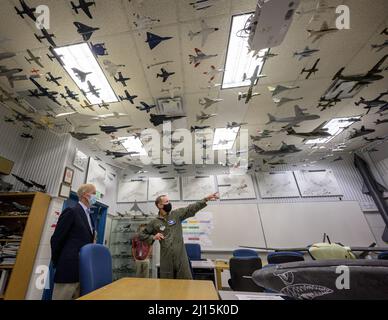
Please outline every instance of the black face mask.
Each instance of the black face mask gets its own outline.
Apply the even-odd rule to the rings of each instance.
[[[171,203],[167,203],[169,204],[165,204],[163,207],[163,210],[167,212],[168,213],[172,210],[172,206]]]

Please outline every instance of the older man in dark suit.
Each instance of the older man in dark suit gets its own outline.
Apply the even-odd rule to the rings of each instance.
[[[55,231],[51,238],[51,250],[53,266],[56,270],[54,278],[53,300],[69,300],[79,298],[79,253],[81,248],[85,245],[94,242],[95,234],[94,226],[90,213],[90,208],[96,201],[96,189],[94,185],[90,184],[85,184],[80,186],[77,192],[79,200],[78,204],[72,208],[66,208],[59,217]]]

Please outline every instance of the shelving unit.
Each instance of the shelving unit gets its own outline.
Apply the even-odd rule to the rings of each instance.
[[[0,246],[7,244],[19,244],[15,263],[8,265],[0,265],[0,271],[5,270],[10,271],[5,289],[4,294],[0,295],[0,299],[11,300],[15,300],[24,299],[27,291],[40,241],[41,236],[51,198],[49,195],[38,192],[32,192],[28,193],[0,193],[0,201],[7,203],[14,202],[31,207],[29,213],[18,216],[10,215],[0,215],[0,225],[4,225],[13,228],[18,227],[17,234],[22,236],[21,240],[9,239],[0,239]]]

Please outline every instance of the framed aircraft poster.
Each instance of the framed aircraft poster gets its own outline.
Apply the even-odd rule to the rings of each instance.
[[[182,200],[198,200],[202,199],[206,196],[217,191],[215,183],[214,176],[182,176]]]
[[[179,177],[170,177],[162,178],[156,177],[154,178],[149,178],[148,191],[148,200],[153,201],[160,195],[164,194],[168,195],[170,200],[180,200],[180,196],[181,196],[180,192]]]
[[[221,200],[232,199],[252,199],[256,198],[253,183],[252,177],[249,175],[217,175],[217,180],[218,188]]]
[[[299,191],[292,171],[277,171],[273,172],[261,172],[256,175],[258,184],[259,193],[261,198],[279,198],[300,197]]]
[[[89,161],[87,176],[86,183],[90,183],[95,185],[97,192],[102,193],[100,194],[105,194],[106,190],[105,177],[106,179],[106,169],[95,160],[95,159],[91,157],[90,156]]]
[[[119,180],[118,187],[117,202],[142,202],[147,201],[147,191],[148,183],[147,179],[125,179]]]
[[[88,161],[88,156],[78,149],[76,149],[73,165],[77,168],[82,171],[85,171],[87,167]]]
[[[337,196],[342,196],[343,194],[339,186],[336,178],[332,170],[302,170],[294,172],[299,188],[302,197],[314,197]]]

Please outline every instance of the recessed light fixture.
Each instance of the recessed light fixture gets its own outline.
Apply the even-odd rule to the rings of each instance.
[[[330,120],[322,129],[327,129],[327,132],[331,134],[331,136],[327,137],[314,139],[310,139],[305,142],[305,144],[315,144],[326,143],[333,139],[336,136],[340,134],[343,130],[351,125],[355,122],[355,119],[359,119],[361,117],[359,116],[351,116],[353,117],[349,117],[335,118]]]
[[[265,60],[259,57],[262,56],[270,50],[268,49],[263,49],[259,51],[259,56],[254,56],[254,52],[248,52],[248,37],[241,32],[244,28],[248,19],[253,13],[248,13],[246,14],[232,16],[232,21],[225,66],[225,70],[222,83],[222,89],[246,86],[250,85],[250,79],[243,80],[244,73],[246,73],[248,78],[253,74],[257,65],[259,65],[259,70],[258,74],[260,74],[262,70]]]
[[[103,102],[107,103],[118,102],[117,96],[114,92],[101,68],[87,43],[81,43],[72,45],[60,47],[54,49],[57,54],[61,56],[65,69],[80,89],[85,93],[86,97],[92,105],[99,104]],[[76,69],[87,74],[84,79],[80,79],[79,75],[74,70]],[[99,97],[91,92],[88,82],[98,90],[97,93]]]
[[[232,148],[235,142],[238,133],[240,128],[238,127],[234,127],[232,128],[217,128],[215,129],[213,141],[213,145],[212,149],[215,150],[228,150]]]
[[[117,139],[122,141],[121,143],[125,149],[129,152],[137,152],[139,153],[132,156],[142,156],[147,155],[147,153],[142,144],[141,140],[133,136],[129,136],[131,137],[122,137]]]

